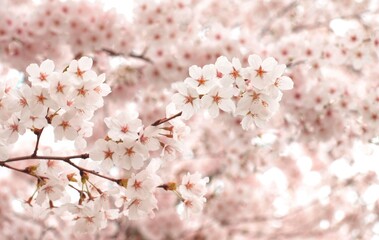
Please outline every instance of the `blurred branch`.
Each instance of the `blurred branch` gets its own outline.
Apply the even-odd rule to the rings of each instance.
[[[259,36],[262,37],[268,33],[270,31],[272,23],[277,19],[283,16],[288,12],[294,8],[298,5],[298,0],[295,0],[284,7],[277,12],[272,16],[268,18],[265,24],[264,24],[260,33]]]
[[[145,56],[146,50],[144,51],[140,54],[138,54],[131,52],[129,55],[125,56],[125,54],[117,52],[113,50],[109,49],[102,49],[101,51],[105,52],[106,53],[111,56],[118,56],[129,57],[139,59],[149,63],[152,64],[153,62],[152,60]]]

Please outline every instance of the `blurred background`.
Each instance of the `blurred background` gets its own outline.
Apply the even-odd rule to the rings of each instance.
[[[241,130],[240,119],[223,114],[213,121],[207,114],[198,114],[186,122],[191,130],[185,140],[185,151],[168,160],[160,174],[164,180],[178,179],[185,171],[199,172],[210,177],[206,204],[202,215],[187,221],[180,220],[177,213],[180,209],[177,198],[164,192],[158,192],[159,210],[154,218],[135,221],[121,219],[111,222],[106,229],[92,234],[77,235],[69,223],[56,214],[37,218],[42,209],[25,209],[23,201],[31,195],[35,184],[30,177],[0,168],[0,239],[191,239],[195,240],[232,239],[304,239],[379,240],[379,160],[378,156],[379,112],[379,62],[379,2],[375,0],[224,0],[105,0],[101,1],[79,0],[0,0],[0,81],[18,81],[20,85],[27,83],[25,68],[31,63],[39,63],[47,58],[55,61],[57,68],[63,70],[71,60],[86,56],[93,57],[96,72],[105,72],[113,93],[105,98],[105,107],[96,113],[94,139],[106,133],[103,119],[120,109],[132,108],[137,110],[144,122],[149,123],[164,115],[173,92],[170,84],[186,79],[189,66],[214,63],[218,56],[237,57],[246,67],[248,55],[255,53],[265,57],[272,56],[288,66],[287,73],[295,83],[294,89],[284,94],[279,113],[262,129]],[[74,147],[65,141],[52,144],[53,136],[45,135],[42,144],[46,151],[69,150]],[[12,150],[16,156],[33,149],[27,147],[32,136],[26,135]]]

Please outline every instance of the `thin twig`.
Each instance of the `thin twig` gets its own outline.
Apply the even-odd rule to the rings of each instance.
[[[182,115],[182,112],[180,112],[168,118],[163,118],[158,120],[151,124],[153,126],[157,126],[169,121],[173,119]]]

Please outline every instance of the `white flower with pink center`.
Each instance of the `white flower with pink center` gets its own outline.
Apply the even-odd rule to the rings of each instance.
[[[214,87],[212,90],[202,97],[201,102],[203,107],[208,110],[209,113],[212,118],[218,117],[219,113],[219,109],[220,109],[226,112],[233,113],[234,113],[235,109],[235,105],[233,101],[230,99],[234,96],[233,89],[231,88],[224,88]]]
[[[182,195],[183,196],[195,195],[196,196],[203,196],[205,195],[207,191],[206,184],[209,183],[209,178],[207,177],[202,178],[201,174],[197,172],[197,173],[192,174],[188,173],[184,176],[183,176],[181,185],[179,187],[179,191]]]
[[[67,71],[71,73],[79,79],[83,79],[85,73],[91,69],[93,64],[93,62],[92,58],[87,57],[83,56],[85,57],[82,57],[78,60],[74,60],[70,62],[68,69],[67,67]]]
[[[21,123],[18,117],[14,114],[6,121],[6,122],[1,125],[3,125],[3,129],[0,129],[0,139],[4,139],[6,143],[10,144],[15,143],[18,139],[19,135],[23,135],[24,134],[26,130],[25,126]]]
[[[48,60],[43,61],[40,66],[34,63],[35,64],[30,64],[26,69],[26,70],[29,75],[29,80],[32,84],[34,86],[41,86],[46,88],[49,87],[49,76],[53,73],[55,66],[54,62],[52,60],[46,59]]]
[[[199,93],[197,94],[206,94],[216,83],[216,69],[214,65],[210,64],[211,65],[206,65],[202,68],[199,67],[195,65],[190,67],[189,69],[189,73],[190,77],[186,79],[185,80],[184,82],[193,88]]]
[[[38,194],[35,200],[37,204],[42,205],[46,200],[51,201],[56,201],[63,197],[65,190],[65,186],[67,181],[63,179],[54,178],[54,176],[50,176],[48,180],[43,180],[46,181],[43,185],[43,186],[38,189]]]
[[[56,115],[52,120],[51,124],[54,128],[55,140],[61,140],[65,138],[69,140],[75,140],[78,135],[78,133],[76,129],[76,127],[79,123],[79,121],[77,117],[76,116],[75,111],[70,111],[68,112],[67,112],[62,115]]]
[[[128,111],[119,112],[115,117],[109,117],[104,119],[104,121],[108,128],[109,128],[108,135],[111,139],[115,140],[121,140],[125,139],[134,140],[138,139],[139,134],[138,136],[139,131],[143,128],[142,121],[137,117],[139,116],[138,112],[132,110],[128,110]]]
[[[120,157],[118,162],[116,165],[122,168],[129,170],[132,168],[136,170],[141,169],[143,166],[148,154],[147,150],[138,142],[134,140],[126,140],[121,143],[119,143]]]
[[[194,113],[198,111],[200,108],[200,102],[199,95],[195,89],[191,87],[184,83],[179,83],[174,86],[174,88],[179,92],[175,94],[174,94],[172,98],[172,102],[175,104],[176,108],[178,111],[182,111],[181,115],[183,119],[187,120],[192,117]]]
[[[101,161],[101,165],[103,169],[107,171],[113,167],[116,162],[117,164],[120,160],[119,148],[117,144],[111,140],[107,141],[103,139],[100,139],[96,141],[94,146],[92,150],[90,151],[89,155],[92,160],[97,161]]]
[[[274,83],[275,79],[272,75],[273,70],[277,64],[277,62],[274,58],[270,57],[267,58],[262,61],[262,60],[259,55],[253,54],[255,55],[249,55],[248,60],[250,67],[250,76],[252,85],[256,88],[261,90]]]

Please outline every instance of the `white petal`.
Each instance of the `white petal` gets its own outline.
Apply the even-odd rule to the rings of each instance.
[[[194,109],[193,109],[192,105],[188,104],[184,104],[186,105],[183,105],[182,115],[181,115],[184,120],[189,120],[187,119],[191,118],[194,113]]]
[[[224,74],[229,74],[232,70],[232,66],[231,64],[225,56],[220,56],[216,61],[215,65],[218,71]]]
[[[103,167],[105,171],[106,171],[113,167],[113,161],[111,159],[108,158],[104,160],[101,162],[102,169]]]
[[[235,110],[235,106],[234,102],[230,99],[224,99],[220,101],[219,108],[226,112],[232,112],[232,114]]]
[[[35,77],[39,77],[40,74],[40,70],[38,65],[36,64],[30,64],[26,69],[27,72],[30,76]]]
[[[212,104],[208,110],[210,116],[213,118],[217,117],[219,114],[219,109],[217,104],[215,103],[213,104]]]
[[[77,136],[78,135],[76,130],[72,127],[68,127],[65,131],[65,137],[69,140],[75,140],[75,139]]]
[[[251,126],[253,122],[253,119],[251,115],[248,115],[244,117],[241,122],[242,127],[244,130],[248,130]]]
[[[41,63],[41,67],[40,68],[41,72],[43,72],[49,74],[54,71],[55,65],[53,61],[49,59],[46,60]]]
[[[83,79],[86,81],[91,81],[91,83],[95,83],[96,78],[97,80],[97,75],[95,71],[89,70],[90,71],[86,71],[83,75]]]
[[[55,139],[56,140],[61,140],[63,137],[64,132],[62,127],[56,127],[54,131]]]
[[[91,69],[92,65],[93,65],[93,61],[92,58],[90,58],[85,56],[81,58],[80,58],[78,62],[79,67],[82,71],[86,71],[90,69]]]
[[[213,102],[213,98],[207,95],[204,95],[201,99],[201,104],[204,109],[205,109],[209,108],[212,104]]]
[[[188,86],[184,83],[177,83],[173,85],[173,88],[177,90],[180,94],[185,95],[187,95],[188,91],[187,92]]]
[[[278,88],[282,90],[289,90],[293,88],[294,84],[292,80],[292,79],[287,76],[283,76],[279,78],[278,83]]]
[[[256,88],[260,90],[264,89],[266,87],[271,84],[273,83],[271,81],[267,81],[264,77],[263,79],[259,77],[254,77],[251,81],[252,85]]]
[[[258,68],[261,64],[262,63],[262,59],[260,58],[261,57],[255,54],[251,55],[248,58],[248,62],[250,66],[254,68]]]
[[[201,68],[196,65],[194,65],[189,68],[189,73],[190,77],[196,79],[201,77],[202,73],[202,72]]]
[[[255,118],[254,120],[254,124],[255,123],[257,127],[262,128],[264,128],[265,127],[267,122],[259,118]]]
[[[143,160],[141,156],[135,156],[132,160],[132,167],[137,170],[141,168],[143,165]]]
[[[189,85],[189,86],[194,88],[198,87],[199,83],[199,82],[192,78],[186,78],[184,82]]]
[[[234,57],[232,60],[232,64],[235,69],[237,70],[241,69],[241,63],[239,59]]]
[[[272,73],[272,78],[276,79],[277,78],[278,78],[283,75],[284,72],[286,68],[286,65],[284,64],[279,64],[275,66]]]
[[[269,57],[265,59],[262,63],[262,67],[265,71],[269,71],[273,70],[275,66],[276,66],[278,62],[272,57]]]
[[[214,65],[212,64],[208,64],[210,65],[205,65],[202,70],[203,76],[207,79],[212,79],[216,77],[216,69]]]
[[[182,95],[179,93],[173,95],[171,101],[172,99],[172,101],[175,105],[180,107],[181,106],[185,103],[186,98]]]

